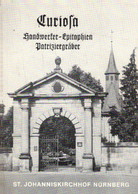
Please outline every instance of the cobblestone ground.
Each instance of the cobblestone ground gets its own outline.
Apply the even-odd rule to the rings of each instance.
[[[138,193],[138,176],[130,175],[117,174],[113,173],[109,174],[105,173],[70,173],[66,174],[62,173],[26,173],[4,172],[0,172],[0,194],[56,194],[133,194]]]

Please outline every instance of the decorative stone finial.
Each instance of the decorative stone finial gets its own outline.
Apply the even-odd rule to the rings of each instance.
[[[55,60],[55,64],[58,65],[62,64],[61,63],[61,58],[57,56]]]
[[[62,72],[61,67],[60,69],[61,59],[60,57],[56,57],[55,62],[56,66],[57,67],[53,70],[57,72]]]

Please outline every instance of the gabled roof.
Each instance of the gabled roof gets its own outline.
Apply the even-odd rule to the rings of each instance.
[[[108,67],[105,73],[105,75],[108,74],[120,74],[118,70],[117,69],[114,56],[113,50],[112,46],[111,49],[109,60]]]
[[[106,113],[109,112],[111,107],[114,106],[115,106],[117,111],[120,111],[121,109],[122,99],[119,93],[117,93],[115,88],[112,82],[109,87],[109,92],[106,98],[105,99],[104,104],[102,109],[102,113]]]
[[[45,83],[51,79],[56,78],[60,78],[66,81],[76,87],[81,89],[81,91],[82,89],[84,93],[90,94],[94,94],[98,93],[94,90],[79,82],[71,78],[64,73],[58,72],[53,72],[44,77],[36,81],[32,82],[30,82],[24,86],[20,88],[13,93],[9,93],[9,95],[13,95],[22,94],[32,89],[32,88],[34,89],[41,84]]]

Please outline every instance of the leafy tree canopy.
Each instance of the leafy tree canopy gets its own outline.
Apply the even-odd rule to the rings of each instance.
[[[58,118],[53,116],[51,116],[42,123],[40,127],[40,136],[46,136],[48,138],[58,138],[59,140],[59,148],[62,150],[63,147],[70,148],[75,148],[75,130],[74,126],[71,121],[67,118],[62,116]]]
[[[68,76],[77,81],[91,88],[92,89],[93,89],[98,92],[102,92],[103,90],[103,88],[100,83],[100,80],[97,80],[93,77],[92,77],[91,73],[87,73],[82,70],[81,68],[76,65],[75,65],[71,68],[73,69],[69,72]]]
[[[5,147],[12,147],[13,139],[12,140],[13,125],[13,107],[10,107],[10,108],[6,115],[3,117],[2,129],[1,133],[2,132],[3,139],[2,140],[2,145]]]
[[[137,78],[136,72],[135,55],[135,51],[134,49],[132,56],[131,54],[130,62],[129,64],[123,67],[124,68],[123,73],[123,77],[121,80],[122,87],[120,89],[122,93],[123,97],[123,105],[122,109],[120,113],[115,110],[115,107],[112,107],[110,113],[111,119],[110,117],[109,123],[111,127],[111,131],[112,135],[118,135],[121,141],[137,141],[136,133],[138,128],[138,124],[136,112],[138,108],[137,97],[136,98],[137,90],[136,92]]]

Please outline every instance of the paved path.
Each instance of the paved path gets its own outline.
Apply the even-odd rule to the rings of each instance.
[[[138,176],[131,175],[127,175],[112,173],[77,173],[73,172],[64,174],[66,173],[62,172],[58,173],[42,173],[44,172],[36,173],[25,173],[5,172],[0,172],[0,194],[134,194],[138,193]]]

